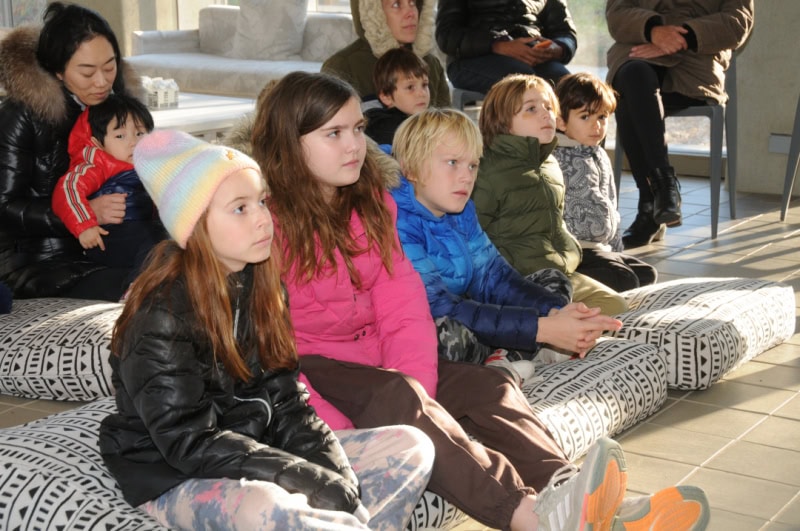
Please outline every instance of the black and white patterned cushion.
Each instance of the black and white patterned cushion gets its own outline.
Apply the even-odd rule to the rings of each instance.
[[[610,437],[636,424],[654,413],[663,405],[667,395],[666,362],[663,352],[653,345],[608,338],[602,338],[585,358],[560,362],[537,369],[536,380],[522,388],[535,414],[547,426],[559,445],[572,461],[583,455],[596,440],[604,436]]]
[[[730,371],[768,349],[785,341],[794,334],[796,306],[794,292],[791,286],[772,281],[740,278],[697,278],[677,280],[636,289],[623,293],[629,305],[629,311],[617,316],[625,325],[615,336],[659,346],[666,353],[668,383],[671,388],[692,390],[708,388]]]
[[[585,454],[593,443],[602,436],[612,436],[634,425],[657,411],[665,401],[667,394],[666,361],[663,352],[653,345],[604,337],[584,360],[570,360],[539,368],[534,379],[522,387],[534,412],[547,427],[569,458],[573,460]],[[427,492],[416,509],[409,530],[448,529],[465,520],[465,514],[437,495]]]
[[[27,398],[38,398],[87,401],[112,394],[108,361],[111,330],[123,306],[115,303],[59,298],[15,299],[10,314],[0,315],[0,393]]]
[[[124,499],[114,479],[103,464],[98,447],[98,434],[101,420],[116,410],[114,399],[110,397],[18,427],[0,429],[0,529],[71,530],[149,530],[164,529],[146,514],[130,506]],[[434,493],[426,492],[413,514],[408,530],[448,529],[467,519],[463,513]]]
[[[98,431],[101,420],[116,409],[113,398],[105,398],[93,403],[21,426],[0,430],[0,529],[71,530],[149,530],[164,529],[144,513],[130,506],[123,498],[115,482],[102,463],[98,447]]]

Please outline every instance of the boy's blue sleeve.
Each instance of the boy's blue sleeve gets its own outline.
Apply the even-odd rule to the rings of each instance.
[[[414,223],[413,216],[404,212],[406,219],[398,219],[398,230],[404,251],[423,280],[433,317],[437,318],[446,316],[459,322],[474,332],[480,342],[490,346],[526,350],[535,350],[538,330],[538,318],[552,307],[559,307],[566,303],[560,298],[527,281],[517,273],[494,251],[507,269],[516,274],[527,290],[530,297],[517,297],[518,300],[532,303],[525,306],[509,305],[500,297],[487,296],[492,290],[488,286],[482,291],[470,290],[470,293],[459,294],[451,292],[442,278],[438,268],[429,255],[421,223]],[[534,291],[540,296],[539,304],[534,304]],[[490,274],[489,268],[475,273],[481,275]],[[453,237],[464,237],[453,233]],[[472,215],[478,225],[472,208]]]
[[[464,211],[458,218],[468,237],[468,247],[473,260],[474,273],[470,287],[469,294],[472,298],[506,306],[519,306],[525,308],[536,308],[541,315],[545,315],[553,308],[559,308],[570,303],[562,297],[529,280],[515,270],[499,252],[479,224],[474,206],[470,200]]]

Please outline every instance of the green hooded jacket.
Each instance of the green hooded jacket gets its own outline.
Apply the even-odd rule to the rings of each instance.
[[[559,164],[552,155],[557,140],[541,146],[537,138],[505,134],[497,136],[485,150],[480,162],[478,177],[472,195],[481,225],[501,254],[524,276],[545,268],[555,268],[568,275],[574,272],[582,259],[580,244],[568,230],[563,218],[565,186]]]

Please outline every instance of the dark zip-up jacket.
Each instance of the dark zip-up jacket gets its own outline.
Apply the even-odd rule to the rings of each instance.
[[[249,351],[247,361],[254,376],[248,382],[234,381],[215,359],[196,321],[183,284],[180,280],[170,288],[158,290],[134,318],[126,335],[122,352],[110,357],[118,412],[103,420],[100,432],[100,450],[105,463],[118,482],[126,500],[134,506],[155,498],[189,478],[222,478],[271,481],[290,492],[304,493],[312,507],[353,512],[359,504],[358,481],[336,436],[307,403],[308,393],[298,379],[298,370],[275,372],[261,370],[256,353]],[[237,340],[246,346],[252,333],[249,315],[252,273],[249,265],[243,274],[234,276],[241,286],[232,288],[232,314],[238,315]]]
[[[448,59],[477,57],[492,54],[492,43],[499,38],[517,38],[528,37],[549,39],[558,43],[564,49],[564,56],[560,61],[565,64],[569,63],[575,54],[577,47],[577,30],[567,6],[566,0],[439,0],[436,21],[436,40],[441,50],[448,55]]]

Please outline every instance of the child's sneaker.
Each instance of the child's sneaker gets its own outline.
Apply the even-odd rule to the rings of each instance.
[[[497,349],[485,360],[484,365],[497,369],[507,374],[518,386],[522,385],[524,378],[517,370],[514,364],[508,360],[507,356],[508,352],[504,349]]]
[[[528,381],[534,376],[536,367],[533,361],[527,360],[518,360],[516,361],[511,361],[510,363],[512,367],[517,373],[521,379],[520,386],[524,383]]]
[[[709,508],[706,496],[702,489],[691,486],[674,486],[660,491],[650,496],[643,496],[626,499],[622,502],[614,520],[613,531],[704,531],[709,523]]]
[[[580,470],[573,464],[567,465],[555,473],[546,487],[538,494],[535,511],[539,517],[539,530],[562,531],[594,531],[610,529],[627,487],[627,468],[622,448],[614,441],[607,438],[601,438],[591,448]]]

